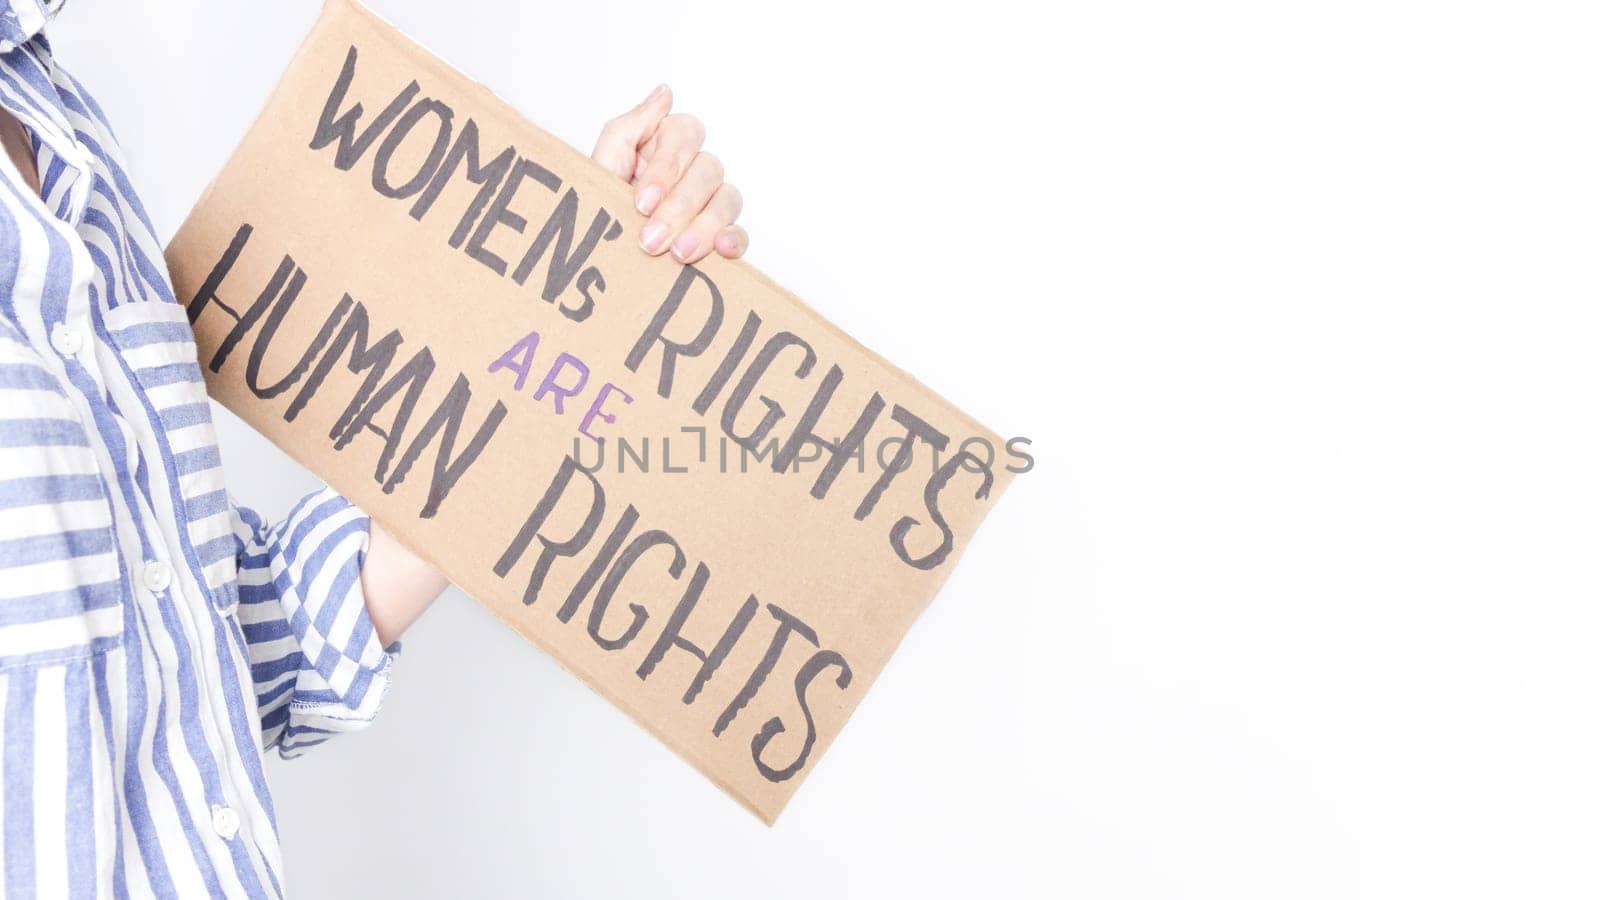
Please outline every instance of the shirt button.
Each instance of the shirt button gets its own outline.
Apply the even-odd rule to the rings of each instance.
[[[78,331],[61,324],[57,324],[52,330],[50,340],[54,349],[63,356],[75,356],[83,346],[83,335]]]
[[[232,839],[238,832],[240,825],[240,819],[238,813],[230,807],[222,806],[213,806],[212,824],[214,831],[225,840]]]
[[[172,576],[172,571],[169,565],[159,560],[146,562],[143,570],[142,577],[144,585],[151,591],[157,593],[164,591],[170,584]]]

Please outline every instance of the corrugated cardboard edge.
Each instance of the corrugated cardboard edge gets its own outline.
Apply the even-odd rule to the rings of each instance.
[[[715,770],[691,748],[679,744],[629,708],[627,703],[568,666],[553,648],[489,604],[477,602],[504,625],[557,663],[560,667],[628,717],[769,827],[773,825],[808,777],[830,755],[824,751],[815,764],[798,773],[790,791],[769,815],[716,775]],[[406,54],[439,73],[465,82],[479,97],[506,115],[543,134],[555,143],[571,147],[559,138],[543,130],[487,86],[448,63],[388,21],[353,0],[324,0],[320,14],[286,67],[286,71],[308,53],[310,40],[323,29],[346,15],[382,25],[377,33],[395,41]],[[748,262],[711,257],[707,265],[738,267],[804,313],[815,326],[848,344],[901,378],[930,404],[947,408],[976,432],[999,435],[911,375],[868,348]],[[976,534],[976,530],[953,551],[952,558],[943,565],[944,573],[913,619],[912,625],[940,592]],[[244,134],[253,132],[284,92],[284,81],[279,79]],[[416,546],[397,533],[390,534],[405,547],[443,572],[443,568],[433,553]],[[200,195],[195,208],[203,207],[215,192],[221,174],[238,151],[237,147]],[[307,470],[315,471],[297,447],[279,447]],[[1010,478],[1001,481],[989,498],[990,512],[1010,483]],[[843,735],[854,715],[854,709],[828,743],[827,750]],[[875,673],[863,689],[855,709],[864,701],[879,673]],[[903,633],[889,650],[886,660],[891,659],[905,639]],[[188,226],[187,216],[179,232]]]

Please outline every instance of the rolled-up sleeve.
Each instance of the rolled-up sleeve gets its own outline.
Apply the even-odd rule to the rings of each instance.
[[[386,694],[393,657],[381,645],[366,609],[359,573],[368,547],[369,519],[363,512],[329,489],[305,497],[282,522],[268,524],[250,509],[235,506],[235,536],[238,559],[239,618],[247,644],[261,720],[264,750],[274,748],[289,759],[335,734],[362,728],[374,718]]]

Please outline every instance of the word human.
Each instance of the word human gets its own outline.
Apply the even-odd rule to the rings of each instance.
[[[343,106],[356,71],[358,52],[352,45],[315,127],[309,146],[314,152],[334,144],[333,165],[346,172],[365,159],[370,165],[371,187],[382,196],[397,200],[414,198],[408,213],[420,222],[456,176],[477,187],[447,242],[496,274],[523,286],[548,254],[548,262],[540,297],[552,304],[570,289],[577,294],[558,306],[564,317],[581,322],[590,316],[607,285],[601,270],[587,261],[601,241],[615,241],[624,230],[621,224],[604,207],[594,212],[579,238],[579,194],[570,187],[562,194],[562,179],[538,162],[522,156],[509,144],[485,162],[477,123],[468,117],[456,131],[454,109],[439,99],[422,95],[418,81],[412,80],[363,126],[359,124],[365,108],[358,102]],[[561,197],[512,267],[488,245],[498,228],[524,235],[530,223],[512,207],[528,182]],[[396,161],[418,155],[401,153],[402,148],[420,143],[429,149],[414,169]]]
[[[342,360],[349,373],[363,378],[328,433],[335,450],[343,450],[361,433],[370,432],[383,440],[373,476],[385,493],[392,493],[426,451],[434,447],[434,461],[420,517],[430,518],[495,435],[508,410],[497,400],[462,440],[473,393],[468,378],[460,373],[421,425],[412,431],[412,419],[437,367],[431,349],[422,345],[390,375],[405,339],[396,329],[375,340],[366,306],[345,293],[288,370],[276,378],[264,375],[265,362],[285,318],[299,299],[308,276],[287,254],[254,300],[241,309],[223,300],[217,293],[253,234],[251,224],[242,226],[186,308],[191,325],[212,308],[235,322],[205,364],[213,372],[219,372],[245,337],[254,333],[244,367],[243,384],[257,399],[271,400],[297,387],[282,417],[293,422]]]

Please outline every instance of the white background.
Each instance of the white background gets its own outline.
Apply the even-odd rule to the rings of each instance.
[[[996,897],[1152,898],[1593,897],[1599,893],[1600,381],[1600,24],[1587,3],[921,3],[567,2],[372,0],[377,10],[572,143],[588,148],[602,121],[668,80],[746,194],[753,261],[858,337],[1000,431],[1033,438],[1038,469],[1018,478],[948,584],[776,827],[766,828],[550,661],[453,591],[411,632],[387,709],[372,729],[272,770],[293,893],[301,897],[811,898]],[[59,53],[111,112],[158,225],[169,235],[245,128],[315,14],[314,3],[72,0],[53,32]],[[225,413],[222,440],[235,494],[277,515],[312,479]]]

